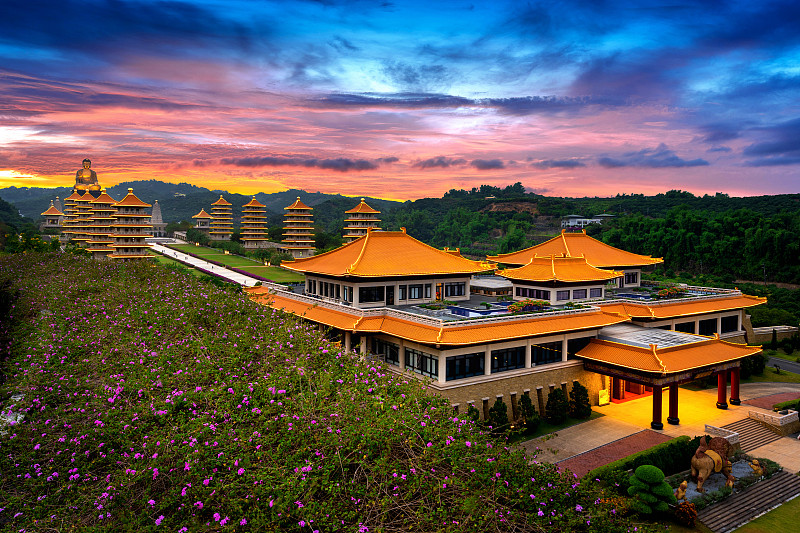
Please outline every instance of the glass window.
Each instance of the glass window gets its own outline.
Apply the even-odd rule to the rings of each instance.
[[[381,302],[385,301],[384,296],[384,286],[376,286],[374,287],[359,287],[359,299],[360,303],[364,303]]]
[[[446,358],[446,381],[466,378],[480,375],[484,375],[485,354],[481,352],[456,356]]]
[[[721,333],[727,333],[737,331],[739,331],[739,315],[734,315],[732,316],[721,317]]]
[[[383,356],[383,360],[388,363],[399,366],[399,345],[381,339],[373,338],[373,353]]]
[[[523,297],[527,296],[527,293],[528,289],[525,289],[518,287],[516,289],[516,296]]]
[[[629,273],[625,273],[624,280],[625,284],[634,284],[638,283],[638,272],[631,272]]]
[[[341,299],[341,285],[337,284],[335,286],[335,298],[338,299],[336,300]]]
[[[522,346],[511,348],[491,351],[491,357],[492,367],[491,372],[495,373],[507,371],[520,368],[524,368],[526,346]]]
[[[445,292],[444,297],[461,296],[465,295],[465,289],[466,283],[462,282],[455,283],[445,283],[444,292]]]
[[[536,345],[532,345],[532,364],[538,365],[559,362],[562,360],[562,342],[551,342]]]
[[[687,322],[675,324],[675,331],[694,334],[695,332],[695,322]]]
[[[588,345],[592,338],[593,337],[583,337],[585,338],[571,339],[567,341],[568,360],[576,359],[575,354]]]
[[[714,333],[717,333],[717,319],[708,319],[704,320],[699,320],[699,334],[706,336],[713,336]]]
[[[405,358],[406,368],[410,369],[419,374],[434,378],[438,376],[438,358],[434,355],[412,349],[406,348],[405,351]]]
[[[557,291],[557,301],[564,301],[569,300],[570,296],[570,291],[568,290],[559,290],[561,291]]]
[[[585,289],[576,289],[574,290],[573,291],[573,299],[586,299],[587,295],[587,290]]]
[[[431,284],[427,284],[423,287],[425,287],[425,298],[427,299],[431,298],[431,288],[432,288]]]
[[[407,286],[405,285],[400,285],[398,288],[398,300],[407,300]]]
[[[409,292],[408,296],[410,300],[417,299],[422,299],[422,285],[409,285],[408,288]]]
[[[591,288],[589,292],[591,298],[598,298],[602,297],[603,293],[603,289],[601,288]]]

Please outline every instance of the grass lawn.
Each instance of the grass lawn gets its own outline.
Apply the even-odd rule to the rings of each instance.
[[[188,269],[191,273],[197,277],[205,276],[205,274],[195,269],[167,257],[160,255],[156,255],[156,262],[163,265],[175,265],[183,267]]]
[[[796,498],[788,502],[736,530],[741,533],[780,533],[793,531],[797,531],[798,524],[800,521],[800,498]]]
[[[221,250],[206,247],[184,244],[186,245],[170,245],[170,248],[180,251],[193,254],[205,259],[210,259],[274,281],[280,283],[303,282],[306,278],[301,274],[297,273],[273,266],[264,266],[261,262],[240,256],[224,254]]]
[[[779,358],[794,362],[800,362],[800,351],[796,350],[791,353],[787,355],[782,349],[775,350],[769,349],[764,349],[764,354],[771,357]]]
[[[304,275],[277,267],[260,265],[258,266],[251,266],[239,267],[244,271],[264,277],[280,283],[299,282],[303,282],[305,279]]]
[[[591,416],[587,419],[580,419],[568,418],[564,423],[557,425],[552,425],[543,419],[539,427],[535,433],[527,435],[515,435],[509,438],[509,443],[517,443],[533,439],[576,425],[605,416],[601,413],[593,411]]]

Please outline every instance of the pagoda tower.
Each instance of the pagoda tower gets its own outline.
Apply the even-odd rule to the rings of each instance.
[[[166,224],[163,220],[160,205],[156,199],[152,209],[151,224],[153,228],[152,235],[154,237],[166,237]]]
[[[68,241],[72,239],[74,233],[73,229],[77,220],[77,213],[76,202],[81,198],[81,194],[76,191],[78,190],[73,190],[72,194],[64,199],[64,210],[63,208],[64,217],[62,221],[62,233],[64,241]]]
[[[115,209],[116,200],[109,196],[103,188],[99,197],[90,202],[92,207],[91,226],[88,234],[87,249],[95,259],[106,259],[115,250],[110,246],[115,243],[115,239],[113,235],[113,225],[115,222],[116,207]]]
[[[300,196],[292,205],[284,208],[287,212],[284,216],[284,236],[282,249],[293,256],[295,259],[300,258],[309,257],[314,255],[314,234],[312,208],[304,204],[300,200]]]
[[[64,217],[64,213],[54,205],[54,203],[51,199],[50,207],[40,215],[45,217],[45,221],[41,226],[41,230],[53,230],[60,231]]]
[[[244,243],[245,249],[256,249],[265,247],[268,240],[266,216],[266,206],[257,201],[253,195],[252,200],[243,206],[241,233],[241,239]]]
[[[196,221],[194,228],[207,234],[210,230],[210,221],[214,218],[203,209],[202,209],[198,214],[193,216],[192,218],[197,220]]]
[[[95,199],[87,189],[75,202],[74,213],[75,217],[72,226],[72,241],[82,247],[86,248],[90,237],[89,235],[92,230],[92,206],[91,202]]]
[[[233,232],[233,219],[232,204],[226,200],[221,196],[216,202],[212,203],[210,228],[209,235],[212,240],[230,240]]]
[[[60,200],[58,196],[55,199],[54,204],[53,202],[54,207],[63,213],[63,208]]]
[[[345,223],[343,236],[345,243],[351,242],[365,235],[371,230],[381,230],[378,226],[380,219],[376,218],[381,212],[372,208],[366,203],[363,197],[360,202],[356,207],[344,212],[347,216],[344,221]]]
[[[151,215],[146,210],[152,206],[144,202],[134,195],[131,187],[126,196],[120,201],[115,203],[116,212],[114,216],[115,220],[111,227],[113,232],[114,243],[109,246],[114,250],[108,257],[112,259],[129,260],[138,260],[154,258],[148,252],[150,245],[144,240],[151,235],[152,229],[150,222]]]

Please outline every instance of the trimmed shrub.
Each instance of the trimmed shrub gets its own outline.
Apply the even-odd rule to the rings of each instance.
[[[664,473],[657,467],[650,465],[642,465],[637,468],[630,480],[630,485],[627,492],[634,497],[633,508],[640,513],[649,515],[655,512],[665,512],[669,510],[669,505],[677,502],[670,486],[666,483]]]
[[[562,389],[558,388],[549,393],[545,409],[547,421],[551,424],[556,425],[560,424],[566,421],[569,408],[569,404],[565,394]]]
[[[529,395],[523,394],[519,401],[520,414],[524,421],[525,433],[528,434],[534,433],[539,427],[542,419],[535,409]]]
[[[480,421],[480,411],[472,404],[470,404],[467,410],[466,415],[467,418],[477,423],[481,422]]]
[[[493,433],[498,434],[505,432],[509,428],[510,424],[507,406],[502,399],[498,397],[496,401],[489,411],[489,416],[488,423],[491,427]]]
[[[694,504],[685,501],[678,504],[675,510],[675,517],[677,522],[682,525],[689,528],[694,528],[697,520],[697,511]]]
[[[588,392],[588,390],[581,384],[575,380],[570,396],[569,405],[569,416],[579,419],[586,419],[590,417],[592,413]]]

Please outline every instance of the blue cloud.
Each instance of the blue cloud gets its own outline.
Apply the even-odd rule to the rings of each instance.
[[[703,166],[710,165],[707,161],[700,159],[687,160],[681,158],[663,144],[660,144],[656,149],[644,149],[639,151],[627,153],[620,157],[615,158],[607,157],[600,157],[597,162],[602,166],[608,168],[631,167],[660,168],[673,168]]]

